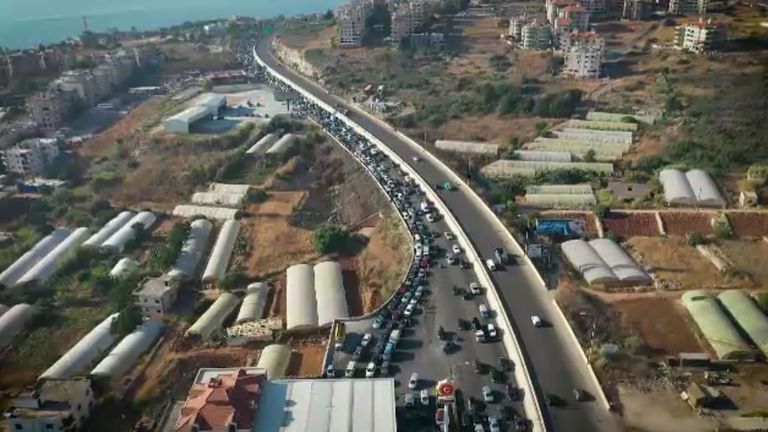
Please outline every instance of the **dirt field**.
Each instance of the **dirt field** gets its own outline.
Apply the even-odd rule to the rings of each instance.
[[[635,236],[656,236],[660,234],[658,230],[658,225],[654,214],[650,213],[627,213],[612,211],[608,216],[602,219],[603,228],[607,232],[611,232],[622,238],[627,238]]]
[[[291,360],[286,375],[293,377],[319,377],[323,369],[323,360],[328,339],[320,338],[318,339],[304,340],[294,341],[289,344],[293,351]]]
[[[738,237],[760,237],[768,235],[768,214],[764,213],[731,212],[727,214],[727,218],[732,228],[734,235]]]
[[[670,298],[656,298],[651,297],[613,302],[613,306],[620,310],[622,314],[622,324],[634,329],[646,343],[649,347],[653,356],[659,358],[676,355],[682,352],[703,352],[703,348],[699,345],[695,336],[689,329],[689,325],[684,318],[684,313],[676,303],[676,299]]]
[[[459,119],[453,119],[448,121],[438,129],[436,139],[444,139],[474,141],[494,143],[502,145],[508,144],[513,138],[517,138],[521,144],[531,141],[536,137],[536,124],[545,120],[537,117],[520,119],[514,118],[501,118],[495,115],[490,115],[479,117],[470,117]],[[433,137],[427,137],[432,142]]]
[[[639,389],[628,385],[620,385],[618,388],[621,401],[624,408],[624,421],[627,426],[633,427],[642,432],[710,432],[715,430],[715,424],[710,420],[694,416],[689,406],[680,400],[678,393],[672,387],[660,387]]]
[[[720,240],[718,243],[721,249],[739,270],[743,271],[748,273],[755,283],[763,287],[768,287],[768,265],[766,265],[766,256],[768,256],[768,244],[760,240]]]
[[[714,213],[682,212],[670,211],[668,212],[660,212],[660,214],[665,230],[668,235],[679,236],[683,236],[692,232],[698,232],[705,235],[713,234],[713,228],[711,222]]]

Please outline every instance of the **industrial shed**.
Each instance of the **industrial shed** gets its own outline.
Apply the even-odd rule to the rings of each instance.
[[[286,152],[294,144],[296,137],[293,133],[287,133],[278,140],[265,152],[268,154],[282,154]]]
[[[268,284],[261,282],[256,282],[248,285],[246,289],[246,294],[244,298],[235,321],[236,324],[240,324],[246,322],[254,321],[262,319],[267,300],[268,290]]]
[[[129,371],[141,355],[153,345],[164,325],[161,321],[149,320],[140,325],[139,327],[129,334],[112,349],[102,361],[97,364],[90,374],[94,376],[103,376],[120,377]]]
[[[232,220],[236,219],[239,213],[238,209],[219,207],[214,207],[195,205],[177,205],[174,209],[172,213],[175,216],[189,218],[197,216],[201,216],[209,219],[226,221],[227,220]]]
[[[0,349],[5,348],[24,327],[27,321],[33,317],[35,313],[35,308],[31,305],[23,303],[13,306],[0,316]]]
[[[273,133],[269,133],[260,139],[252,146],[247,150],[245,154],[252,156],[258,155],[263,153],[273,145],[279,138],[277,134]]]
[[[202,219],[197,219],[191,223],[188,235],[182,246],[177,259],[171,271],[174,275],[179,277],[184,280],[191,279],[195,274],[207,247],[211,231],[213,226],[208,220]]]
[[[215,205],[227,207],[239,208],[243,203],[244,196],[240,194],[219,193],[211,192],[198,192],[193,194],[191,200],[193,204],[208,205]]]
[[[124,257],[117,262],[110,272],[110,276],[117,279],[121,278],[136,271],[139,267],[139,263],[134,260],[130,258]]]
[[[744,359],[754,357],[752,350],[714,298],[701,290],[687,291],[681,296],[681,301],[691,315],[705,338],[720,359]]]
[[[646,284],[652,282],[647,273],[628,255],[624,249],[611,239],[602,238],[590,241],[589,244],[598,254],[620,281],[625,283],[640,284]]]
[[[44,280],[53,275],[64,262],[74,254],[81,243],[88,237],[89,233],[87,228],[81,227],[73,231],[64,241],[57,245],[54,249],[38,262],[16,282],[20,285],[37,280]]]
[[[165,132],[172,133],[189,133],[190,127],[196,122],[213,114],[208,107],[202,106],[193,106],[182,111],[164,120],[163,124]]]
[[[514,153],[520,161],[535,161],[558,162],[572,162],[572,156],[570,152],[556,151],[528,150],[518,150]]]
[[[101,244],[101,249],[107,252],[116,253],[121,253],[129,240],[135,238],[136,232],[133,227],[138,224],[142,226],[144,230],[148,230],[156,221],[156,217],[152,212],[146,211],[142,211],[129,220],[127,223]]]
[[[314,266],[314,288],[317,306],[317,314],[318,320],[317,325],[322,326],[332,323],[336,319],[341,319],[349,317],[348,307],[343,283],[342,270],[338,262],[327,261],[319,263]]]
[[[70,230],[63,228],[58,228],[41,240],[27,252],[20,257],[0,274],[0,284],[8,288],[15,286],[18,280],[57,246],[62,242],[71,234]]]
[[[289,330],[297,328],[316,327],[318,322],[317,311],[317,304],[314,286],[314,276],[313,269],[310,265],[304,264],[297,264],[287,268],[286,295],[286,328]]]
[[[481,168],[481,172],[486,176],[493,179],[504,179],[519,175],[528,176],[533,176],[540,172],[571,169],[597,172],[609,174],[613,173],[613,165],[609,163],[566,162],[527,161],[511,160],[498,160]]]
[[[117,336],[111,333],[111,323],[119,314],[112,314],[105,319],[87,334],[39,377],[39,379],[59,379],[68,378],[85,370],[101,357],[104,352],[116,342]]]
[[[223,329],[223,325],[226,319],[234,310],[240,301],[238,297],[231,293],[223,292],[216,300],[198,319],[186,332],[187,335],[198,335],[205,339],[209,338],[215,332]]]
[[[284,377],[289,364],[291,354],[291,350],[288,346],[279,344],[273,344],[265,347],[262,351],[257,364],[256,367],[267,371],[267,378],[271,380]]]
[[[725,207],[725,201],[720,194],[710,176],[705,172],[701,170],[691,170],[684,174],[680,171],[676,169],[664,169],[659,174],[659,179],[663,187],[666,202],[670,205],[692,206]]]
[[[441,150],[451,152],[464,153],[488,155],[495,155],[498,153],[499,145],[486,143],[446,140],[435,140],[435,147]]]
[[[608,285],[618,283],[618,278],[593,248],[586,241],[579,239],[574,239],[562,243],[561,248],[567,259],[574,268],[581,273],[582,277],[590,284],[601,284]]]
[[[728,313],[739,326],[761,351],[765,357],[768,357],[768,316],[762,311],[751,297],[746,292],[738,290],[732,290],[721,293],[718,297],[718,299]]]
[[[108,222],[98,231],[85,241],[82,245],[82,247],[91,247],[95,248],[101,246],[104,241],[105,241],[121,228],[136,215],[132,211],[123,211]]]
[[[224,222],[210,256],[209,260],[202,277],[203,282],[209,283],[220,281],[225,275],[240,227],[237,221],[229,220]]]

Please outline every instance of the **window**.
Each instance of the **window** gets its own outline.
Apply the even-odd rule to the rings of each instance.
[[[82,404],[78,404],[77,407],[77,411],[80,411],[82,408]]]
[[[157,314],[161,314],[163,312],[159,309],[157,309],[156,312]]]
[[[15,430],[23,430],[24,428],[22,424],[18,423],[16,423],[15,425],[14,423]]]
[[[52,430],[54,429],[54,425],[52,424],[46,424],[45,426],[46,430]]]

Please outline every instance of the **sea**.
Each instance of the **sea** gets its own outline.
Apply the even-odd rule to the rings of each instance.
[[[135,26],[139,30],[153,29],[193,21],[245,16],[257,18],[267,18],[283,15],[287,16],[324,11],[334,8],[346,0],[0,0],[0,46],[8,48],[22,48],[35,47],[41,44],[55,43],[80,34],[86,24],[91,31],[103,31],[113,28],[128,30]]]

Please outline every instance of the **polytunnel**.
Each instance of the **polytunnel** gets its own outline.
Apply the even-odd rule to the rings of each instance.
[[[37,243],[0,274],[0,284],[8,288],[14,287],[19,279],[62,242],[73,232],[64,228],[58,228]]]
[[[317,311],[317,303],[314,288],[314,276],[313,269],[310,265],[304,264],[297,264],[287,268],[286,289],[286,329],[316,327],[318,322]]]
[[[724,207],[726,203],[709,174],[702,170],[698,169],[693,169],[688,171],[685,175],[695,198],[699,206],[718,207]]]
[[[103,243],[105,241],[132,219],[136,215],[130,211],[123,211],[108,222],[98,231],[86,240],[82,245],[82,247],[100,247]]]
[[[185,204],[183,205],[179,205],[175,207],[172,213],[175,216],[187,218],[198,216],[202,216],[208,219],[221,220],[233,220],[238,216],[239,210],[234,208],[204,206],[198,205],[189,205]]]
[[[687,291],[682,295],[681,300],[719,359],[741,359],[753,357],[752,350],[714,298],[700,290]]]
[[[61,264],[74,254],[81,243],[85,240],[89,233],[87,228],[82,227],[75,230],[62,242],[57,246],[41,260],[37,262],[34,266],[16,282],[20,285],[36,280],[44,280],[50,277],[57,271]]]
[[[262,351],[256,367],[267,371],[267,378],[270,380],[278,379],[284,377],[286,371],[290,361],[291,350],[288,346],[279,344],[273,344],[265,347]]]
[[[38,379],[59,379],[68,378],[83,371],[93,364],[116,341],[117,335],[111,334],[111,325],[113,320],[117,318],[117,313],[109,316],[94,328],[78,342],[57,361],[42,374]]]
[[[246,294],[244,298],[235,321],[236,324],[252,321],[256,321],[262,319],[267,300],[268,290],[268,284],[260,282],[256,282],[248,285],[246,289]]]
[[[197,219],[191,223],[189,231],[180,251],[177,259],[171,271],[175,274],[179,275],[183,280],[191,279],[195,274],[207,247],[210,235],[213,225],[207,219]]]
[[[237,306],[240,300],[237,296],[231,293],[223,292],[214,302],[186,332],[189,335],[198,335],[205,339],[215,332],[219,330],[223,329],[223,324],[226,319]]]
[[[750,296],[746,292],[738,290],[732,290],[721,293],[718,297],[720,302],[729,314],[766,357],[768,357],[768,316],[764,313]]]
[[[130,258],[124,257],[119,260],[111,270],[109,274],[113,278],[118,279],[135,272],[139,267],[139,263],[134,260]]]
[[[603,238],[590,241],[589,244],[597,253],[601,259],[605,262],[618,279],[624,282],[640,284],[643,283],[649,283],[650,279],[646,272],[626,253],[627,252],[612,240]]]
[[[696,199],[690,184],[686,176],[680,171],[676,169],[664,169],[659,174],[659,179],[662,185],[666,202],[670,205],[696,206]]]
[[[208,262],[202,277],[203,282],[209,283],[219,281],[223,278],[227,269],[239,230],[239,224],[237,221],[229,220],[224,222],[212,251]]]
[[[296,138],[295,134],[289,133],[284,135],[267,150],[266,154],[281,154],[286,152],[293,144]]]
[[[246,195],[250,188],[250,185],[246,184],[240,184],[218,183],[211,183],[208,189],[210,192],[219,193],[235,194],[239,194]]]
[[[106,251],[116,253],[122,252],[126,243],[135,237],[136,233],[133,227],[137,224],[141,225],[146,231],[156,222],[156,216],[152,212],[144,211],[137,214],[132,218],[122,227],[102,243],[101,248]]]
[[[244,153],[247,155],[255,155],[261,153],[267,149],[277,141],[278,137],[275,133],[269,133],[260,139]]]
[[[209,192],[197,192],[192,195],[191,201],[193,204],[221,206],[237,208],[241,206],[245,197],[243,194],[223,193]]]
[[[516,150],[515,154],[519,160],[526,161],[536,161],[559,162],[572,162],[572,156],[570,152],[558,151],[527,150]]]
[[[142,324],[129,334],[112,349],[106,357],[99,362],[90,374],[94,376],[105,376],[118,377],[122,376],[130,370],[141,355],[153,345],[163,327],[163,322],[155,320],[149,320]]]
[[[319,263],[314,266],[314,288],[317,306],[317,325],[321,326],[332,323],[334,319],[348,318],[349,316],[345,292],[343,284],[342,270],[339,262],[328,261]]]
[[[586,241],[579,239],[574,239],[562,243],[561,248],[566,257],[573,267],[582,274],[583,278],[590,284],[609,284],[616,283],[618,279],[605,262],[593,248]]]
[[[499,147],[497,144],[493,144],[478,142],[472,142],[448,140],[435,140],[435,147],[441,150],[446,151],[462,153],[482,154],[491,155],[497,155]]]
[[[33,317],[35,312],[34,306],[22,303],[13,306],[0,316],[0,349],[5,348],[12,340],[24,327],[27,321]]]

